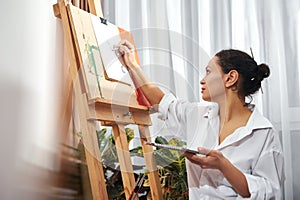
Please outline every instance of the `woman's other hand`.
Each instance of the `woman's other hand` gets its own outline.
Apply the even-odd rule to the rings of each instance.
[[[235,190],[237,193],[243,197],[250,197],[251,195],[249,191],[248,184],[245,175],[237,168],[225,157],[223,155],[220,151],[214,150],[212,150],[207,153],[205,152],[208,150],[204,150],[200,148],[198,148],[198,152],[207,154],[205,155],[207,156],[199,156],[189,153],[183,153],[183,154],[188,160],[204,169],[217,169],[221,171],[225,177]]]
[[[223,156],[223,155],[220,151],[214,150],[207,151],[206,149],[198,148],[198,152],[200,153],[204,153],[207,155],[205,156],[200,156],[189,153],[183,153],[184,156],[190,161],[195,164],[199,165],[201,168],[206,169],[219,169],[221,172],[222,170],[222,166],[223,168],[228,160]]]

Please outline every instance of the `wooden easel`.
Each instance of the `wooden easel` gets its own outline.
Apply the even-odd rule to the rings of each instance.
[[[146,166],[150,173],[148,175],[150,185],[151,193],[153,199],[162,199],[162,193],[152,146],[144,145],[144,142],[151,140],[148,126],[151,125],[151,121],[148,108],[137,104],[135,98],[135,93],[129,87],[123,86],[119,87],[118,83],[103,79],[99,80],[104,87],[103,94],[105,98],[91,98],[88,85],[83,67],[84,61],[87,57],[83,39],[90,33],[89,43],[93,45],[97,45],[95,38],[92,36],[91,25],[85,18],[88,18],[88,13],[62,1],[53,6],[55,16],[61,18],[70,66],[68,78],[64,90],[64,98],[62,104],[62,111],[61,118],[66,123],[62,123],[62,131],[67,133],[67,125],[71,117],[71,111],[72,93],[74,93],[74,104],[79,113],[81,130],[83,136],[83,140],[91,186],[93,199],[108,199],[108,195],[106,189],[105,181],[97,139],[95,121],[99,121],[104,125],[112,127],[116,145],[126,199],[128,199],[131,193],[134,188],[135,182],[128,144],[124,127],[129,124],[134,124],[138,125],[142,147],[145,157]],[[119,90],[128,91],[129,99],[127,103],[115,101],[113,97],[116,97],[112,93],[116,94]],[[88,3],[91,13],[102,17],[101,7],[100,4],[96,4],[93,0],[89,0]],[[76,25],[78,18],[84,21],[86,27],[81,29]]]

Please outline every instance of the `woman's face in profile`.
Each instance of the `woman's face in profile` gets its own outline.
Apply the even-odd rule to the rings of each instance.
[[[216,102],[224,98],[225,93],[224,80],[224,74],[222,70],[220,65],[218,63],[218,57],[214,56],[209,62],[206,68],[206,74],[204,78],[200,81],[201,86],[202,85],[201,89],[202,97],[203,100],[208,101]]]

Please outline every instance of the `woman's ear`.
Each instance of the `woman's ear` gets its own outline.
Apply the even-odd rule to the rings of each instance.
[[[237,83],[239,77],[239,73],[235,70],[232,70],[228,72],[225,76],[225,87],[227,88],[231,87]]]

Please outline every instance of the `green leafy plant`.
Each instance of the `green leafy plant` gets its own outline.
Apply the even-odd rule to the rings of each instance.
[[[110,199],[114,199],[117,200],[121,199],[125,199],[125,195],[122,182],[120,170],[118,167],[115,167],[115,164],[118,163],[117,150],[115,145],[115,141],[113,136],[111,132],[108,137],[107,134],[107,130],[108,129],[104,128],[99,131],[96,131],[98,140],[99,149],[101,153],[101,155],[105,176],[107,189],[109,192]],[[133,129],[129,128],[125,128],[128,144],[134,137],[134,133]]]
[[[174,150],[164,149],[156,149],[155,152],[155,156],[159,171],[158,170],[163,190],[164,199],[188,199],[188,192],[187,177],[185,161],[185,157],[179,152]],[[160,136],[155,139],[155,143],[166,144],[176,146],[185,146],[186,143],[176,138],[172,138],[172,139],[168,141]]]
[[[166,149],[155,149],[154,152],[158,168],[158,172],[163,192],[164,199],[177,199],[188,199],[187,173],[186,172],[185,158],[180,152],[172,150]],[[98,141],[102,159],[106,181],[107,189],[109,191],[110,199],[125,199],[125,195],[123,190],[123,186],[121,177],[121,173],[119,169],[114,167],[114,166],[118,161],[116,148],[114,139],[111,133],[107,136],[107,130],[105,128],[97,132]],[[168,141],[163,137],[160,136],[155,139],[156,143],[173,145],[176,146],[185,146],[186,143],[176,138],[172,138],[172,139]],[[130,153],[139,156],[143,156],[142,146],[138,146],[130,150]],[[130,128],[126,128],[125,130],[127,137],[128,143],[133,139],[134,135],[134,131]],[[147,179],[144,184],[144,188],[149,191],[149,182]],[[150,192],[148,194],[148,198],[152,198]]]

